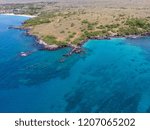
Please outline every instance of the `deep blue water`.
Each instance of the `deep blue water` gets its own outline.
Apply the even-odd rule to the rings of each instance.
[[[138,38],[133,40],[129,39],[121,38],[109,40],[89,40],[83,47],[85,50],[85,54],[69,56],[63,63],[59,62],[63,55],[69,51],[69,48],[61,49],[57,51],[39,51],[34,38],[24,35],[26,31],[8,29],[9,26],[14,25],[20,25],[27,17],[9,16],[0,15],[0,112],[150,112],[150,37]],[[21,57],[20,52],[29,52],[34,52],[26,57]]]

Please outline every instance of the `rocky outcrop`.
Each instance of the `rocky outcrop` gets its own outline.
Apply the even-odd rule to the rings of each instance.
[[[150,36],[150,32],[148,32],[143,34],[141,35],[143,36]]]
[[[103,37],[99,36],[93,36],[95,37],[90,37],[90,39],[99,40],[107,39],[110,40],[111,38],[107,36]]]
[[[25,30],[21,27],[17,26],[9,26],[8,29],[14,29],[21,30]]]

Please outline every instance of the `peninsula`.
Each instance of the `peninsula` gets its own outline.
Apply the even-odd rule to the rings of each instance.
[[[20,14],[28,14],[38,16],[24,22],[22,29],[28,29],[28,34],[36,37],[39,43],[44,45],[46,49],[53,50],[62,47],[70,46],[75,48],[79,46],[83,43],[88,39],[99,39],[112,37],[133,36],[149,35],[150,31],[150,7],[147,5],[150,5],[150,0],[120,0],[118,4],[117,0],[106,1],[102,0],[70,0],[69,2],[66,0],[53,0],[53,2],[48,2],[26,3],[17,4],[13,3],[7,3],[2,7],[0,7],[0,12]]]

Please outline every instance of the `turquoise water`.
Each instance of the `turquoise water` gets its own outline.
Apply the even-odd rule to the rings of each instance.
[[[69,50],[69,48],[61,49],[57,51],[40,51],[37,46],[34,38],[26,36],[24,31],[9,29],[7,28],[11,25],[19,25],[28,18],[24,17],[12,16],[4,16],[0,15],[0,112],[150,112],[150,37],[139,38],[134,40],[122,38],[107,40],[89,40],[83,47],[85,50],[85,54],[76,55],[66,58],[65,62],[61,63],[59,62],[63,54],[66,54]],[[32,52],[29,56],[25,57],[20,56],[20,52]]]

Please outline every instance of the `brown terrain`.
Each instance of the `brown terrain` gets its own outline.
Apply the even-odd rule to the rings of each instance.
[[[44,40],[45,38],[45,42],[58,41],[69,43],[72,43],[76,41],[80,41],[79,38],[87,31],[91,33],[92,32],[96,32],[100,31],[104,32],[108,34],[115,35],[118,33],[119,28],[127,26],[124,24],[127,19],[132,18],[145,19],[149,21],[150,19],[150,0],[42,0],[42,2],[46,1],[51,2],[57,2],[54,4],[50,4],[45,6],[36,14],[34,15],[38,15],[38,19],[36,19],[40,22],[37,24],[31,24],[35,22],[34,21],[30,21],[25,24],[26,27],[30,27],[31,29],[30,33],[35,35]],[[1,0],[0,3],[15,3],[22,2],[21,0]],[[111,29],[107,29],[103,29],[106,28],[101,26],[106,26],[108,25],[116,25],[119,27],[115,27]],[[27,0],[24,2],[40,2],[40,0]],[[50,39],[51,38],[46,38],[47,36],[51,36],[56,38],[56,40]],[[49,17],[48,13],[56,15],[53,17]],[[41,22],[45,17],[47,22]],[[44,14],[46,16],[41,16]]]

